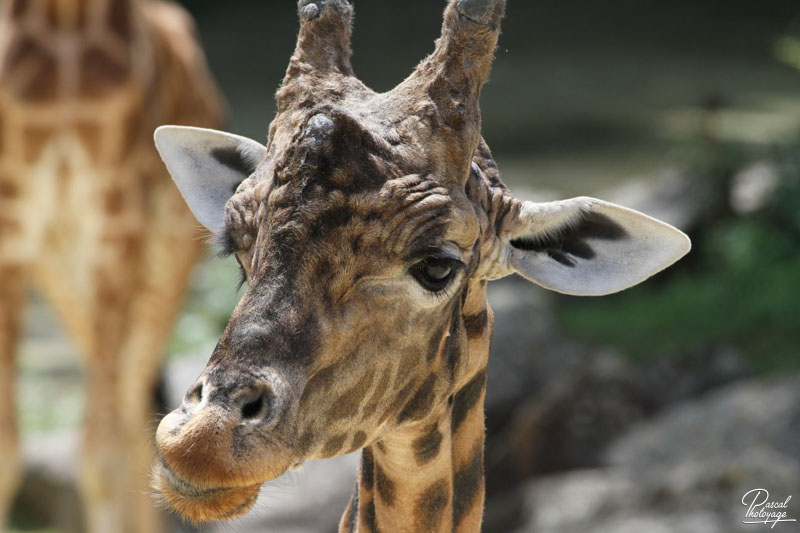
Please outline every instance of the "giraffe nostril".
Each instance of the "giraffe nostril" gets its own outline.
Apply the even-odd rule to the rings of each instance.
[[[191,389],[187,392],[185,400],[187,403],[196,404],[200,403],[203,398],[203,391],[204,387],[203,382],[199,382]]]

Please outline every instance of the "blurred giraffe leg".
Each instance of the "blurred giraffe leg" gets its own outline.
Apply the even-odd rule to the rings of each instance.
[[[4,531],[9,518],[10,508],[21,478],[22,470],[17,422],[16,382],[16,350],[24,310],[25,290],[27,275],[23,265],[0,264],[0,407],[0,472],[0,531]]]
[[[156,413],[153,408],[153,391],[161,370],[168,340],[181,305],[191,271],[203,246],[203,240],[196,232],[197,225],[168,178],[164,175],[164,179],[159,185],[163,188],[152,196],[154,204],[148,218],[147,240],[144,245],[140,267],[141,278],[133,306],[126,342],[120,359],[122,379],[120,383],[122,425],[124,429],[129,486],[134,489],[126,509],[127,532],[152,533],[161,529],[160,516],[149,493],[150,475],[153,459],[155,424]]]
[[[88,389],[84,429],[84,436],[80,463],[79,482],[88,532],[93,533],[106,532],[121,533],[123,487],[120,470],[125,459],[119,452],[121,437],[117,429],[117,419],[118,411],[115,399],[117,376],[116,361],[111,358],[93,358],[87,369]]]
[[[135,269],[128,266],[139,245],[140,237],[136,236],[132,223],[116,223],[89,206],[100,203],[87,201],[83,211],[74,210],[68,204],[74,199],[66,196],[61,203],[70,208],[59,212],[60,226],[55,226],[46,234],[44,245],[37,258],[36,282],[82,352],[86,382],[83,442],[80,453],[77,482],[82,501],[86,531],[90,533],[122,533],[122,515],[125,497],[124,476],[120,474],[125,457],[120,450],[122,440],[118,401],[119,355],[128,317]],[[99,185],[106,177],[103,173],[88,175]],[[66,240],[58,235],[59,231],[70,231],[76,237]],[[93,200],[99,191],[87,188],[84,195]],[[78,220],[76,213],[81,213],[91,225]]]
[[[119,357],[123,335],[126,327],[129,296],[124,288],[128,282],[118,279],[127,275],[113,263],[97,269],[95,276],[93,311],[90,321],[92,327],[91,348],[87,357],[87,396],[83,445],[79,480],[84,506],[88,533],[122,533],[124,510],[128,496],[125,486],[124,465],[127,460],[123,452],[124,436],[121,432],[121,417],[118,399],[120,378]]]
[[[4,153],[0,152],[0,532],[5,530],[13,501],[23,473],[19,436],[16,381],[18,376],[16,364],[18,346],[24,314],[27,287],[30,281],[32,268],[31,259],[40,245],[41,217],[33,219],[25,214],[24,206],[29,204],[31,194],[26,174],[14,165]]]
[[[78,481],[88,533],[123,533],[123,514],[129,494],[125,486],[123,441],[119,400],[120,354],[128,326],[131,304],[138,275],[135,267],[143,236],[139,224],[142,217],[132,208],[111,214],[90,208],[104,203],[86,201],[81,220],[68,218],[78,210],[63,213],[61,225],[68,227],[77,237],[71,240],[72,246],[58,247],[59,235],[48,234],[42,251],[37,259],[37,282],[81,349],[86,373],[86,397],[83,441],[78,472]],[[85,189],[85,195],[93,200],[107,194],[104,185],[112,181],[104,171],[91,174],[75,173],[75,179],[90,175],[92,188]],[[123,192],[128,198],[136,195],[135,188]],[[62,203],[67,204],[72,199],[66,198]],[[80,248],[77,243],[88,243]]]

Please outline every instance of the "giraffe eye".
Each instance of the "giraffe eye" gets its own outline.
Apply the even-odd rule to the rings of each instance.
[[[447,258],[429,257],[410,268],[410,274],[427,290],[433,292],[440,292],[447,288],[454,277],[460,264],[457,260]]]

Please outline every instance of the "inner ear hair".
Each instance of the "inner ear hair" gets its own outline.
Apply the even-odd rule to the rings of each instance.
[[[588,260],[594,258],[596,254],[594,250],[587,241],[588,239],[616,241],[630,237],[624,227],[607,216],[598,212],[581,210],[578,217],[574,217],[565,223],[550,228],[546,231],[528,236],[519,237],[510,241],[511,246],[521,250],[546,253],[550,257],[565,266],[574,267],[576,263],[570,256]]]
[[[258,157],[254,148],[246,144],[240,144],[235,146],[228,146],[215,148],[211,150],[210,155],[220,164],[246,177],[251,175],[256,169],[259,162]],[[232,192],[235,192],[237,185]]]

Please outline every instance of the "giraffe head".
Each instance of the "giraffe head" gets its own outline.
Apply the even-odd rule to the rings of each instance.
[[[160,459],[154,475],[154,486],[175,509],[195,522],[226,518],[248,511],[263,483],[306,461],[349,453],[376,442],[401,426],[421,423],[448,404],[453,394],[480,370],[477,356],[466,349],[466,324],[463,308],[469,289],[515,272],[545,287],[570,294],[600,295],[624,289],[668,266],[689,251],[688,238],[674,228],[633,211],[591,198],[541,204],[518,201],[504,188],[480,132],[479,91],[487,78],[504,6],[504,0],[452,0],[446,11],[442,34],[434,52],[400,86],[385,94],[373,93],[354,77],[348,60],[352,7],[344,0],[301,0],[299,41],[278,96],[278,114],[271,126],[268,145],[216,131],[170,126],[157,130],[156,144],[182,194],[200,222],[213,232],[241,266],[248,285],[201,377],[188,392],[182,406],[164,418],[156,434]],[[478,320],[488,336],[486,312]]]

